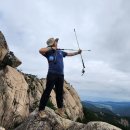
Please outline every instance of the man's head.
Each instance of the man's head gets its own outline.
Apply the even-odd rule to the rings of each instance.
[[[53,39],[55,38],[49,38],[46,43],[47,43],[48,46],[53,46],[57,47],[57,45],[59,38]]]

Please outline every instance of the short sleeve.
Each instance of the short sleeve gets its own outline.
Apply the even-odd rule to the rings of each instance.
[[[47,58],[48,56],[48,52],[43,55],[44,56]]]
[[[67,56],[67,52],[62,51],[63,58],[64,57],[66,57]]]

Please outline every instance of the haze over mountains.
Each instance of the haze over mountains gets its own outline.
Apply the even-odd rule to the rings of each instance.
[[[130,102],[119,102],[105,101],[107,102],[103,101],[105,102],[99,102],[101,101],[97,102],[87,101],[83,101],[83,103],[88,107],[86,108],[90,108],[95,111],[105,111],[115,113],[116,115],[123,116],[128,116],[129,118],[130,114]]]

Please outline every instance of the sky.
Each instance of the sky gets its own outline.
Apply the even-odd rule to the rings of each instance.
[[[78,49],[78,47],[74,33],[74,29],[75,27],[81,50],[82,49],[91,49],[91,52],[82,52],[83,59],[85,63],[86,68],[85,69],[86,73],[81,77],[82,65],[80,55],[72,57],[68,57],[64,58],[64,66],[65,80],[73,86],[76,90],[82,100],[99,101],[130,101],[130,35],[130,1],[128,0],[61,0],[4,0],[0,0],[0,29],[3,33],[5,37],[10,49],[23,63],[18,68],[23,72],[36,75],[40,78],[45,78],[47,74],[48,64],[46,58],[39,54],[39,49],[47,46],[46,43],[47,39],[51,37],[57,38],[58,36],[59,40],[58,47],[61,48]]]

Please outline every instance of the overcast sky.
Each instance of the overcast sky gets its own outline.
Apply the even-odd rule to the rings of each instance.
[[[84,52],[82,53],[86,68],[86,72],[83,77],[81,75],[82,65],[81,60],[79,55],[74,57],[67,57],[64,59],[65,69],[65,79],[76,89],[82,100],[107,101],[130,101],[130,0],[0,0],[0,29],[4,34],[8,44],[10,48],[19,59],[21,59],[22,63],[18,68],[26,73],[34,74],[41,78],[42,77],[46,77],[48,66],[47,60],[39,54],[39,49],[42,47],[46,47],[46,42],[48,38],[53,37],[59,37],[59,48],[67,48],[76,49],[78,48],[73,30],[76,29],[79,42],[81,49],[91,49],[91,52]]]

